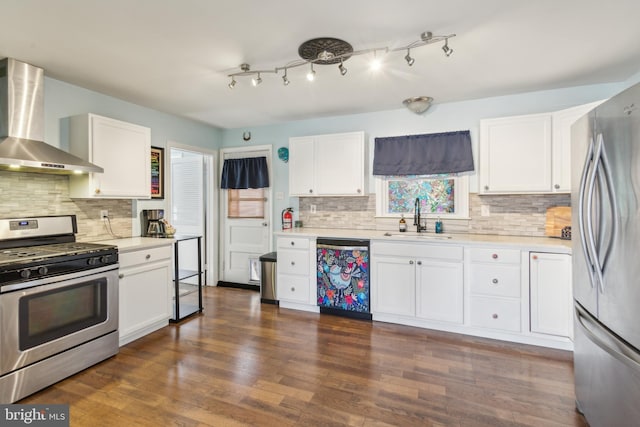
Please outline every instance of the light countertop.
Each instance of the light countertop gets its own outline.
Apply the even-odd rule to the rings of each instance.
[[[115,245],[118,247],[119,252],[123,253],[133,251],[158,247],[167,246],[174,243],[174,239],[170,238],[161,238],[139,237],[131,237],[129,238],[125,238],[106,240],[96,241],[96,243]]]
[[[510,236],[482,234],[469,234],[465,233],[455,234],[451,233],[437,234],[430,232],[423,233],[376,230],[325,229],[321,228],[294,228],[290,230],[274,232],[278,236],[295,236],[317,238],[347,238],[377,240],[381,241],[434,243],[443,244],[481,245],[485,246],[490,244],[536,251],[551,251],[559,253],[571,253],[571,241],[557,238],[545,237]]]

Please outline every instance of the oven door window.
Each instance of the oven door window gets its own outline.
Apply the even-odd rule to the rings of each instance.
[[[108,316],[107,309],[107,278],[100,278],[78,284],[26,296],[21,298],[19,304],[20,332],[19,345],[21,351],[49,342],[106,321]]]

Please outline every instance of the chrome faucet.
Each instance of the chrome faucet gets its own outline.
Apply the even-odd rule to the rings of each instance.
[[[421,203],[419,198],[416,198],[414,206],[414,224],[416,227],[417,234],[423,231],[426,231],[426,225],[424,226],[421,225],[420,211],[420,207]]]

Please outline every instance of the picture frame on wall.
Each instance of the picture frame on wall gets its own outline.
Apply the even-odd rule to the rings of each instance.
[[[152,199],[164,199],[164,148],[158,147],[151,147],[151,184],[150,193]]]

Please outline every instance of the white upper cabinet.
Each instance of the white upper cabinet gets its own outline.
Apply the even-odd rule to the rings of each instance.
[[[602,101],[581,105],[553,113],[553,148],[552,157],[553,179],[553,191],[570,193],[571,189],[571,127],[575,121],[590,111],[604,101]]]
[[[92,114],[71,117],[69,152],[103,168],[105,173],[95,173],[80,175],[71,175],[70,180],[70,198],[103,198],[150,199],[150,157],[151,141],[149,128]]]
[[[349,133],[301,137],[292,137],[289,141],[289,188],[291,196],[357,196],[366,194],[366,180],[365,171],[366,154],[364,132],[353,132]]]
[[[480,156],[479,187],[479,194],[569,193],[571,189],[570,153],[571,135],[571,126],[577,119],[586,114],[602,101],[578,106],[552,113],[538,114],[481,120],[479,152]]]
[[[480,194],[511,193],[542,193],[551,191],[552,183],[552,118],[551,114],[530,115],[483,120],[480,124],[481,133],[480,148],[480,168],[479,172]]]

